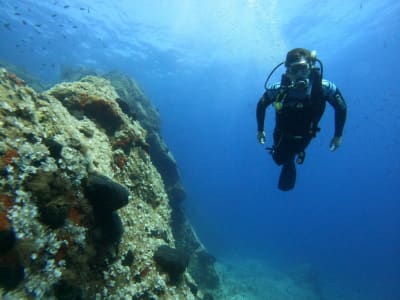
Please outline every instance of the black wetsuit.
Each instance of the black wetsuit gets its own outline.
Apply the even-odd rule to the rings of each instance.
[[[335,111],[335,132],[334,136],[341,137],[346,118],[346,114],[347,110],[345,101],[340,92],[332,82],[326,80],[322,80],[322,85],[313,89],[311,83],[307,89],[296,89],[292,88],[286,89],[282,100],[280,101],[281,109],[276,109],[276,123],[273,136],[274,140],[274,144],[271,151],[274,161],[279,165],[283,165],[279,184],[279,188],[283,190],[289,190],[294,187],[296,175],[294,163],[295,156],[304,154],[305,149],[316,134],[319,129],[318,123],[324,111],[326,102],[330,103]],[[266,108],[271,104],[275,102],[279,94],[284,94],[280,84],[278,83],[267,89],[258,103],[256,111],[258,131],[263,131]]]

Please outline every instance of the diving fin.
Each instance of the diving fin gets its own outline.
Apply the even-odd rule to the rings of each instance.
[[[290,159],[284,163],[282,167],[280,175],[279,180],[278,188],[283,191],[288,191],[294,188],[296,180],[296,169],[294,161],[294,159]]]

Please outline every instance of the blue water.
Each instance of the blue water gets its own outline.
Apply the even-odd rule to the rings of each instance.
[[[62,65],[94,67],[101,71],[116,70],[125,72],[136,78],[161,113],[163,136],[177,160],[188,196],[185,204],[186,210],[200,237],[211,253],[221,260],[232,257],[265,259],[284,271],[303,263],[310,263],[319,271],[325,299],[400,300],[400,204],[398,199],[400,171],[400,75],[400,2],[385,0],[359,1],[277,1],[240,0],[170,1],[4,1],[0,3],[0,59],[19,65],[49,83],[57,81]],[[333,111],[328,107],[321,123],[321,132],[308,148],[306,161],[298,170],[298,179],[294,190],[285,194],[277,189],[279,169],[256,139],[255,107],[262,94],[265,77],[276,64],[284,60],[287,51],[295,47],[305,47],[316,50],[324,65],[324,77],[336,83],[345,97],[349,110],[342,146],[335,154],[328,151],[333,132]],[[270,108],[266,121],[267,144],[271,144],[274,115]]]

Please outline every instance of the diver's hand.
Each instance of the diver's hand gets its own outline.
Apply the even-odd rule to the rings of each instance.
[[[330,151],[332,152],[338,149],[340,146],[342,142],[342,137],[340,136],[334,136],[332,140],[331,139],[330,147]]]
[[[258,131],[257,136],[257,138],[260,144],[265,144],[266,139],[265,132],[263,131]]]

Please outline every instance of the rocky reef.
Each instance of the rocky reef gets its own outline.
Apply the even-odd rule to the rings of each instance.
[[[7,69],[7,70],[11,75],[15,73],[15,78],[16,78],[20,79],[23,83],[28,85],[36,91],[39,92],[43,92],[46,88],[50,87],[49,84],[44,84],[37,78],[28,72],[26,70],[9,63],[6,61],[0,59],[0,68],[2,68]]]
[[[180,206],[185,196],[174,158],[161,138],[158,113],[132,79],[119,73],[110,73],[103,76],[86,76],[77,81],[60,83],[39,94],[17,76],[0,68],[0,293],[7,299],[207,299],[218,298],[219,279],[214,267],[214,259],[200,242]]]

